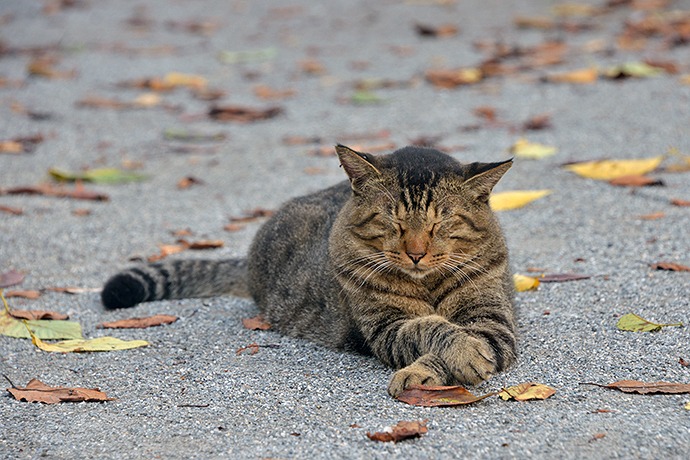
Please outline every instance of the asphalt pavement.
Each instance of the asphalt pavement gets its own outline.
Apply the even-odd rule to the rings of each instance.
[[[0,155],[0,274],[12,269],[27,274],[23,285],[7,288],[42,290],[39,299],[8,298],[14,308],[58,310],[81,323],[86,337],[110,336],[150,341],[150,347],[106,353],[49,353],[36,349],[28,340],[0,337],[0,372],[20,387],[34,377],[50,385],[99,388],[117,400],[101,403],[31,404],[0,396],[0,457],[9,459],[270,458],[686,458],[690,447],[690,394],[638,395],[592,386],[626,379],[690,383],[690,335],[687,327],[669,327],[655,333],[623,332],[615,327],[619,316],[632,312],[657,323],[690,323],[690,272],[655,270],[650,266],[661,261],[690,265],[690,208],[671,204],[671,200],[690,200],[690,173],[668,171],[684,159],[672,154],[650,176],[663,182],[661,186],[623,187],[576,176],[561,166],[572,161],[645,158],[676,152],[690,156],[690,78],[690,34],[677,24],[689,24],[690,6],[686,1],[624,2],[603,11],[604,1],[558,9],[556,1],[291,1],[44,0],[0,3],[0,141],[14,140],[25,151]],[[436,144],[461,161],[501,161],[510,157],[508,150],[520,137],[558,148],[557,154],[538,160],[519,158],[498,186],[499,191],[549,189],[553,193],[521,209],[500,212],[515,273],[578,273],[592,276],[580,281],[544,283],[535,291],[517,293],[520,362],[508,371],[471,390],[477,395],[525,382],[539,382],[557,389],[550,399],[526,402],[504,401],[495,396],[460,408],[419,408],[391,399],[385,390],[392,372],[373,358],[334,351],[272,332],[245,330],[241,320],[258,314],[253,302],[229,297],[147,303],[130,310],[104,311],[96,291],[71,295],[46,289],[56,287],[97,288],[116,271],[161,252],[159,245],[181,244],[176,241],[222,240],[222,248],[183,252],[168,257],[231,257],[244,255],[262,218],[241,220],[258,209],[275,210],[284,200],[331,185],[345,178],[330,148],[338,142],[378,153],[414,143]],[[82,183],[82,187],[108,196],[107,202],[6,192],[14,188],[50,183],[49,168],[77,171],[111,166],[145,175],[146,180],[122,184]],[[608,69],[645,60],[664,70],[655,76],[601,77],[589,84],[549,82],[553,75],[584,69]],[[431,69],[475,68],[482,63],[483,79],[450,89],[438,88],[424,76]],[[427,420],[427,435],[395,443],[374,442],[365,435],[403,421]],[[178,314],[177,323],[147,329],[101,330],[99,322],[159,313]],[[161,79],[174,72],[195,76],[182,87],[159,92]],[[215,120],[208,115],[212,107],[241,108],[240,121]],[[417,25],[436,27],[448,24],[458,28],[437,36],[423,35]],[[549,123],[541,129],[525,129],[526,121],[542,114]],[[538,51],[540,43],[562,41],[564,51]],[[257,353],[236,351],[254,342]],[[197,139],[175,139],[178,133],[193,134]],[[41,135],[41,142],[16,139]]]

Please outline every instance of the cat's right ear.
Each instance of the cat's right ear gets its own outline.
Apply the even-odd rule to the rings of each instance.
[[[360,191],[363,184],[369,179],[380,176],[380,172],[372,162],[374,157],[372,155],[358,152],[340,144],[335,147],[341,165],[350,179],[351,184],[353,191]]]

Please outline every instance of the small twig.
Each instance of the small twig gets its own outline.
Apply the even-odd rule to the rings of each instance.
[[[178,404],[177,406],[178,408],[182,407],[201,408],[206,408],[210,406],[210,404]]]
[[[8,381],[11,386],[11,387],[16,389],[17,388],[7,375],[3,374],[2,374],[4,378]]]

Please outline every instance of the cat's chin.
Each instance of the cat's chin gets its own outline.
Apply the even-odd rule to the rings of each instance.
[[[404,268],[403,271],[407,274],[413,278],[418,279],[420,279],[424,278],[431,273],[432,273],[433,270],[428,268],[423,268],[416,266],[412,268]]]

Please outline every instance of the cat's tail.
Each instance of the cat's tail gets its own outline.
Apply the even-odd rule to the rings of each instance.
[[[234,295],[244,297],[249,297],[247,282],[247,259],[228,259],[226,260],[180,260],[139,266],[122,271],[108,280],[101,293],[102,304],[109,309],[131,307],[141,302],[166,299],[206,297],[221,295]]]

